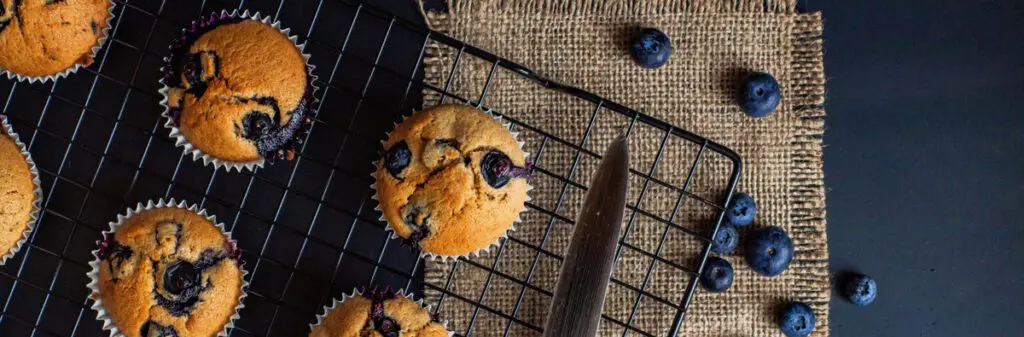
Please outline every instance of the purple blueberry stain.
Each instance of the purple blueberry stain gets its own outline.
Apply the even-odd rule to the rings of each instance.
[[[494,188],[500,188],[506,185],[512,178],[528,178],[532,173],[532,166],[528,161],[525,167],[518,167],[514,165],[509,157],[503,153],[498,151],[489,151],[481,160],[481,173],[488,184]]]
[[[140,329],[140,336],[145,337],[177,337],[179,336],[176,330],[173,326],[167,326],[156,323],[151,321],[147,321]]]
[[[385,314],[384,309],[384,302],[397,297],[396,293],[389,288],[381,289],[375,287],[363,292],[364,296],[371,300],[371,319],[375,330],[383,336],[392,336],[397,337],[401,329],[400,325],[393,319]]]
[[[130,247],[123,245],[118,242],[114,238],[112,233],[104,233],[104,239],[98,243],[99,249],[96,255],[99,259],[108,261],[108,269],[114,282],[119,281],[118,274],[114,271],[121,268],[122,264],[131,258],[133,252]]]
[[[382,336],[387,337],[397,337],[400,330],[399,324],[392,319],[388,318],[381,319],[379,324],[375,324],[378,332],[382,334]]]
[[[2,32],[6,27],[18,14],[16,14],[18,1],[12,3],[11,9],[8,9],[12,12],[16,12],[11,17],[5,20],[4,19],[0,19],[0,32]],[[7,14],[8,10],[5,6],[4,2],[0,0],[0,18],[1,18]]]

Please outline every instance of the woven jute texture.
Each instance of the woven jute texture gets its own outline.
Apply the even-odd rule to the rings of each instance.
[[[828,336],[829,288],[822,161],[824,82],[820,14],[796,13],[794,0],[657,0],[635,1],[476,0],[450,2],[447,11],[424,13],[432,28],[523,65],[551,78],[592,92],[728,146],[743,157],[743,170],[738,189],[754,196],[760,208],[754,227],[777,225],[788,231],[796,246],[795,260],[782,275],[770,278],[755,274],[744,262],[741,248],[724,257],[735,267],[735,280],[729,291],[714,294],[699,289],[687,311],[680,336],[782,336],[775,324],[776,311],[788,300],[810,303],[818,317],[814,336]],[[481,255],[456,262],[426,262],[427,301],[440,304],[440,314],[456,333],[487,336],[533,336],[544,323],[546,312],[578,207],[599,160],[564,143],[545,138],[544,132],[599,154],[630,119],[601,108],[592,120],[595,104],[547,89],[499,66],[492,72],[492,63],[463,53],[452,76],[458,50],[432,43],[424,63],[427,82],[468,100],[478,100],[490,75],[482,105],[544,131],[513,126],[540,168],[533,178],[532,201],[509,238]],[[634,221],[624,240],[636,248],[623,248],[612,278],[603,312],[606,316],[653,336],[666,336],[678,311],[667,304],[679,305],[691,280],[687,273],[663,263],[654,263],[642,250],[687,267],[696,268],[704,243],[680,229],[665,226],[659,219],[667,219],[697,233],[710,229],[716,209],[661,185],[650,183],[638,203],[645,181],[641,175],[632,176],[628,201],[649,214],[628,211],[624,226]],[[656,162],[665,133],[638,123],[630,134],[631,166],[639,172],[649,172],[656,161],[653,177],[683,187],[699,146],[672,136]],[[772,115],[758,119],[745,117],[733,100],[737,81],[752,70],[772,73],[782,85],[783,103]],[[640,27],[658,27],[671,36],[675,51],[665,67],[650,71],[636,66],[626,52],[629,38]],[[720,203],[733,165],[725,157],[705,150],[688,187],[691,193]],[[623,335],[624,326],[603,318],[600,336]],[[425,90],[425,105],[435,104],[443,97],[436,90]],[[637,302],[638,293],[631,288],[649,293]],[[644,335],[628,328],[628,335]]]

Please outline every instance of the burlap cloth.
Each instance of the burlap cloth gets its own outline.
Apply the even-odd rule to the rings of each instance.
[[[822,161],[824,83],[820,14],[796,13],[795,0],[621,1],[490,0],[452,1],[447,12],[425,13],[432,28],[519,63],[553,79],[585,89],[731,147],[743,157],[743,173],[738,189],[753,194],[760,207],[755,226],[776,225],[787,229],[797,248],[795,260],[781,276],[770,278],[754,274],[742,259],[742,248],[726,256],[737,272],[731,289],[718,295],[699,290],[687,312],[681,336],[781,336],[774,317],[781,303],[800,300],[814,307],[819,324],[813,336],[828,336],[829,288]],[[477,336],[502,336],[509,325],[509,336],[531,336],[539,333],[527,326],[542,327],[561,261],[537,247],[561,257],[567,245],[574,217],[585,191],[561,178],[571,176],[571,181],[586,185],[599,160],[584,153],[573,170],[577,151],[525,128],[516,126],[527,150],[536,154],[542,145],[531,206],[501,248],[457,264],[453,279],[448,280],[453,263],[431,262],[426,263],[426,282],[454,294],[444,296],[439,312],[456,333]],[[499,67],[484,100],[484,105],[599,154],[628,119],[603,109],[593,121],[593,132],[583,141],[595,105],[546,89]],[[662,234],[667,236],[659,256],[694,269],[703,243],[677,229],[669,229],[655,218],[638,214],[626,241],[641,249],[656,254]],[[747,118],[733,101],[736,80],[751,70],[770,72],[780,81],[784,99],[776,112],[762,119]],[[676,50],[665,67],[655,70],[640,69],[627,55],[627,41],[637,27],[659,27],[671,37]],[[689,188],[692,193],[718,202],[723,196],[731,166],[723,157],[706,151]],[[671,137],[653,176],[682,187],[698,146]],[[482,91],[492,64],[464,53],[448,91],[475,101]],[[684,272],[658,262],[644,292],[678,305],[691,279]],[[643,297],[630,325],[655,336],[667,335],[677,310],[655,299]],[[649,172],[664,134],[649,126],[636,125],[630,137],[631,165],[640,172]],[[652,259],[628,247],[622,251],[613,278],[641,289]],[[457,50],[435,44],[428,47],[425,72],[427,82],[444,88]],[[695,231],[708,230],[715,213],[714,208],[685,197],[672,221]],[[670,219],[680,193],[652,183],[638,206],[662,219]],[[618,284],[611,284],[603,314],[627,323],[638,293]],[[645,182],[639,174],[631,180],[629,203],[635,203]],[[623,335],[623,326],[603,319],[601,335]],[[425,89],[425,105],[437,104],[440,94]],[[436,303],[442,294],[427,286],[427,301]],[[559,214],[555,218],[540,209]]]

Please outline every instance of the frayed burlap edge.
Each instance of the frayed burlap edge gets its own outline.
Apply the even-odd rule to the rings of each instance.
[[[793,140],[794,150],[789,175],[795,186],[789,193],[792,204],[790,235],[798,246],[799,253],[789,269],[797,276],[796,293],[798,297],[790,300],[806,302],[818,311],[818,326],[815,331],[827,335],[829,331],[828,311],[830,294],[826,227],[825,193],[822,152],[823,148],[825,87],[822,32],[823,28],[821,13],[802,13],[795,16],[792,34],[792,57],[790,88],[792,93],[791,108],[800,118],[800,128],[803,132],[796,135]]]
[[[447,18],[460,12],[481,11],[513,12],[525,15],[530,14],[578,15],[583,14],[618,15],[628,16],[635,15],[649,15],[683,13],[792,13],[796,11],[796,0],[651,0],[629,1],[588,0],[566,1],[538,0],[508,0],[504,1],[484,0],[447,0],[447,12],[428,11],[424,7],[423,0],[419,0],[419,4],[427,23],[432,29],[444,32],[449,28]]]
[[[792,110],[800,117],[800,132],[792,140],[795,150],[788,174],[797,185],[789,193],[790,200],[795,206],[791,215],[792,228],[789,234],[799,246],[800,252],[792,263],[788,272],[798,275],[796,297],[790,300],[806,302],[815,308],[818,319],[816,333],[829,335],[829,301],[828,248],[825,228],[826,222],[825,193],[822,156],[825,112],[825,83],[823,57],[822,18],[820,13],[796,13],[796,0],[717,0],[705,1],[683,0],[652,0],[622,3],[598,0],[558,3],[549,0],[475,1],[449,1],[446,11],[427,10],[421,0],[419,5],[426,24],[433,30],[450,35],[452,16],[462,11],[477,10],[513,11],[523,13],[625,15],[675,13],[774,13],[795,15],[791,36],[792,58],[789,101]],[[424,59],[424,82],[442,88],[446,70],[443,66],[443,60],[452,57],[450,49],[432,40],[427,46]],[[431,261],[425,261],[425,282],[432,284],[443,284],[447,278],[446,268],[431,267]],[[429,88],[422,91],[424,102],[437,102],[441,94]],[[424,296],[429,301],[440,298],[440,291],[427,287]]]

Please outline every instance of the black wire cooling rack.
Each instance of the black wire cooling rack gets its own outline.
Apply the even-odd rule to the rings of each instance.
[[[586,139],[600,110],[623,115],[631,131],[639,124],[660,131],[660,145],[649,170],[632,170],[644,184],[634,205],[640,205],[649,187],[666,188],[679,194],[675,210],[685,197],[711,206],[716,214],[709,228],[716,230],[740,173],[740,158],[730,150],[701,137],[585,91],[554,83],[515,63],[360,2],[333,0],[243,1],[117,1],[112,31],[94,65],[55,83],[29,84],[0,79],[0,106],[31,151],[41,174],[45,196],[44,210],[28,243],[0,271],[0,336],[106,336],[87,301],[87,264],[106,224],[129,207],[149,199],[173,197],[201,205],[225,223],[239,244],[250,276],[250,295],[231,336],[296,336],[308,334],[308,325],[325,303],[361,285],[386,285],[422,294],[424,287],[441,292],[438,306],[453,298],[475,304],[477,308],[507,320],[506,337],[514,323],[536,332],[541,328],[481,302],[489,283],[477,299],[454,293],[446,286],[423,283],[423,263],[412,250],[387,237],[370,198],[370,172],[382,138],[393,122],[422,105],[421,91],[440,93],[442,101],[457,101],[482,107],[495,69],[509,70],[541,86],[594,104]],[[306,42],[320,80],[320,111],[298,159],[272,164],[254,174],[217,171],[187,157],[174,145],[160,119],[159,70],[169,44],[191,20],[214,11],[237,8],[270,14]],[[617,279],[612,282],[637,293],[636,304],[643,298],[656,298],[674,307],[670,335],[677,333],[696,286],[696,278],[709,254],[709,233],[685,231],[705,243],[694,266],[682,266],[659,255],[666,236],[653,253],[624,240],[621,249],[636,250],[652,259],[643,284],[635,285]],[[688,192],[688,188],[701,156],[708,151],[723,155],[732,163],[724,193],[714,201]],[[674,139],[699,146],[684,184],[673,184],[652,176],[656,166]],[[448,91],[464,54],[489,62],[488,83],[477,97],[465,98]],[[681,302],[666,301],[646,288],[656,262],[691,274]],[[424,54],[431,42],[457,49],[447,82],[439,87],[422,81]],[[581,157],[600,157],[578,143],[515,119],[507,119],[517,131],[535,134],[541,141],[538,157],[549,144],[559,144],[575,151],[574,170]],[[636,206],[629,206],[627,236],[638,214],[657,219],[668,229],[681,226]],[[566,174],[555,173],[539,163],[536,171],[565,185],[585,188]],[[637,305],[626,321],[604,317],[623,328],[623,333],[654,334],[631,326]],[[547,208],[531,203],[530,208],[554,218],[572,221]],[[501,274],[491,266],[470,259],[457,262]],[[535,244],[517,241],[543,255],[558,256]],[[530,282],[511,277],[525,292]],[[461,335],[472,335],[472,321],[466,331],[455,331]]]

